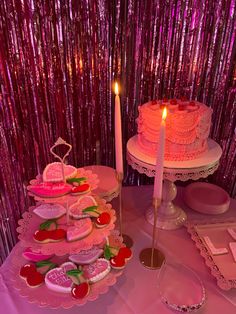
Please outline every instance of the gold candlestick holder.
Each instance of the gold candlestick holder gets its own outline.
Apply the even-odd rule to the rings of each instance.
[[[160,200],[156,198],[153,199],[154,215],[153,233],[152,238],[152,247],[143,249],[140,253],[139,258],[142,265],[149,269],[156,269],[160,268],[165,260],[165,256],[164,255],[159,249],[155,248],[156,240],[156,236],[157,230],[156,226],[157,222],[157,212],[159,205],[160,207],[161,200]]]
[[[128,235],[123,233],[123,227],[122,206],[122,189],[123,173],[118,173],[117,171],[117,178],[119,185],[119,215],[120,231],[120,235],[121,235],[123,239],[123,243],[129,248],[133,246],[133,239]]]

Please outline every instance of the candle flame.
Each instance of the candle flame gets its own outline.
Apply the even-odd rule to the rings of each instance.
[[[165,122],[167,115],[167,109],[165,106],[162,113],[162,120],[164,120]]]
[[[115,95],[118,95],[119,93],[119,86],[117,82],[115,82]]]

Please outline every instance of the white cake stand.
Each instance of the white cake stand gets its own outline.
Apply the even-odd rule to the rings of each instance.
[[[178,180],[182,181],[193,180],[197,180],[201,178],[205,178],[215,172],[219,165],[219,160],[222,154],[222,148],[213,140],[208,138],[208,150],[197,159],[184,161],[164,161],[164,173],[163,175],[164,179],[163,186],[162,203],[158,210],[157,228],[170,230],[179,228],[186,221],[187,217],[184,211],[179,207],[173,204],[172,202],[175,198],[177,194],[177,190],[174,182]],[[127,163],[140,173],[145,174],[150,177],[155,177],[155,167],[156,159],[149,156],[140,150],[137,141],[138,135],[130,138],[127,144]],[[153,224],[154,217],[153,216],[153,209],[151,205],[146,214],[147,221]]]

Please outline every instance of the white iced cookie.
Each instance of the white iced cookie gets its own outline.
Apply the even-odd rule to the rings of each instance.
[[[62,205],[58,204],[49,204],[45,203],[38,206],[33,210],[34,213],[40,217],[47,220],[50,219],[56,219],[62,216],[66,213],[66,210]]]

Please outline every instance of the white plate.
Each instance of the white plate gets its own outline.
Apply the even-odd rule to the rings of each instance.
[[[218,186],[213,184],[202,182],[196,182],[187,186],[184,191],[184,200],[187,205],[191,208],[199,212],[209,214],[220,214],[225,212],[228,210],[230,202],[230,198],[228,194],[225,190]]]

